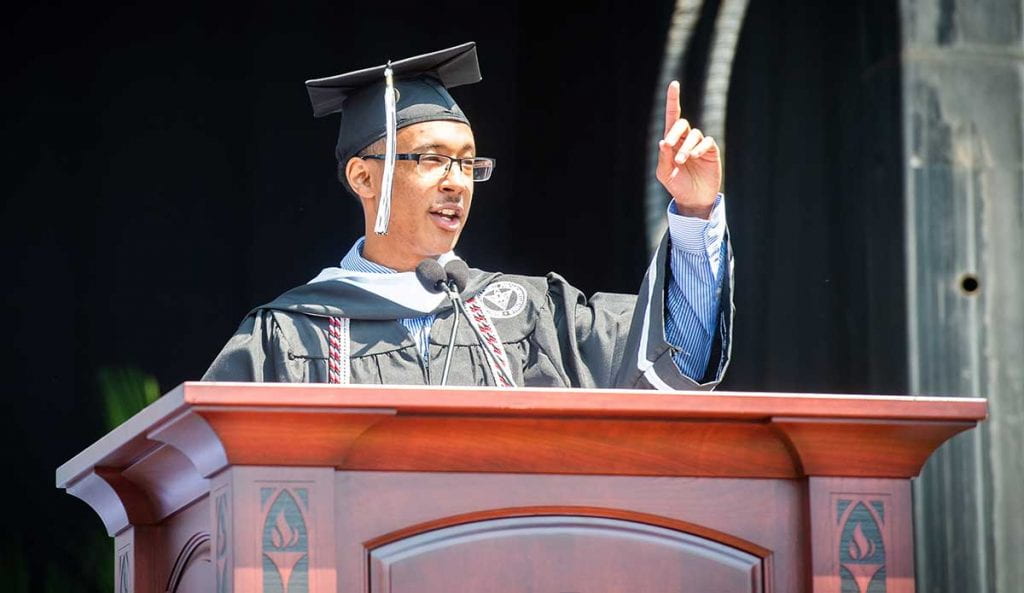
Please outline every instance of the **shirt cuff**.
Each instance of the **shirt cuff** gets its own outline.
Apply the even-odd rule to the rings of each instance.
[[[688,253],[696,254],[703,253],[708,257],[711,269],[717,277],[726,227],[726,212],[724,195],[719,193],[713,205],[711,214],[708,220],[696,217],[683,216],[679,214],[674,201],[670,201],[667,210],[670,244],[672,249]]]

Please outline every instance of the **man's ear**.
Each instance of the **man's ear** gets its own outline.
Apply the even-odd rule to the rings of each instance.
[[[363,158],[356,157],[351,157],[347,163],[345,169],[346,178],[351,189],[359,197],[363,199],[370,199],[376,196],[374,185],[374,172]]]

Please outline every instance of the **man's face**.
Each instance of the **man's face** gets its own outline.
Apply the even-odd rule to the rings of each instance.
[[[456,162],[445,175],[424,175],[416,161],[396,161],[389,230],[385,237],[375,237],[372,232],[372,224],[380,199],[363,200],[367,207],[367,247],[377,252],[384,250],[390,252],[388,258],[417,263],[427,257],[437,256],[454,248],[468,218],[473,192],[473,180],[463,172]],[[459,158],[476,157],[474,138],[471,128],[464,123],[449,121],[431,121],[408,126],[398,131],[396,153],[433,153]],[[380,181],[383,170],[383,160],[365,161],[374,168],[375,195],[380,196]]]

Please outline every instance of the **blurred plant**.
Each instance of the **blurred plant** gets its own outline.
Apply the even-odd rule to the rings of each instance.
[[[114,565],[113,542],[103,530],[97,530],[78,540],[79,544],[67,551],[74,559],[71,563],[51,562],[46,566],[45,583],[45,593],[62,593],[70,591],[111,591],[114,586]],[[112,430],[130,418],[159,397],[160,393],[158,382],[154,377],[136,368],[135,367],[102,367],[97,372],[97,386],[104,405],[105,430]],[[16,587],[13,591],[22,591]]]
[[[98,385],[105,407],[107,429],[111,431],[158,398],[160,394],[158,382],[153,376],[133,367],[102,367],[97,374]]]
[[[29,589],[29,580],[28,571],[24,555],[22,551],[22,543],[20,537],[5,537],[0,548],[0,573],[5,581],[5,591],[12,593],[27,593]]]
[[[62,593],[74,591],[77,586],[81,586],[78,581],[71,576],[65,566],[55,563],[51,563],[47,565],[44,593]],[[113,582],[111,581],[109,590],[113,590]]]
[[[28,593],[35,591],[42,593],[102,593],[112,591],[114,586],[114,558],[113,541],[103,529],[72,523],[66,525],[61,538],[57,538],[46,545],[36,540],[34,544],[13,533],[0,540],[0,576],[3,580],[0,590],[6,593]],[[29,558],[33,545],[37,548],[34,556],[38,559],[48,554],[51,558],[35,564],[36,574],[30,574]]]

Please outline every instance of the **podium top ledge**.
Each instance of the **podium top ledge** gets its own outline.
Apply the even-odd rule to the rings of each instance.
[[[184,403],[196,406],[240,406],[388,410],[394,413],[460,415],[494,414],[516,416],[588,416],[614,418],[643,417],[671,418],[676,417],[748,420],[785,417],[980,421],[986,417],[987,403],[984,398],[758,392],[698,391],[661,392],[649,390],[530,388],[503,389],[494,387],[353,385],[205,382],[185,382],[171,393],[180,392]]]
[[[166,445],[181,451],[204,477],[232,464],[329,466],[357,470],[562,472],[566,451],[577,450],[577,472],[643,475],[733,475],[759,477],[792,477],[856,471],[863,475],[914,476],[929,453],[946,439],[986,418],[987,403],[981,398],[725,392],[659,392],[655,391],[464,387],[184,382],[57,469],[57,487],[67,487],[96,472],[128,468]],[[707,444],[716,442],[731,465],[723,469],[723,458],[694,455],[695,450],[713,451]],[[898,446],[907,450],[904,456],[891,455]],[[851,455],[854,459],[860,469],[849,470]]]

